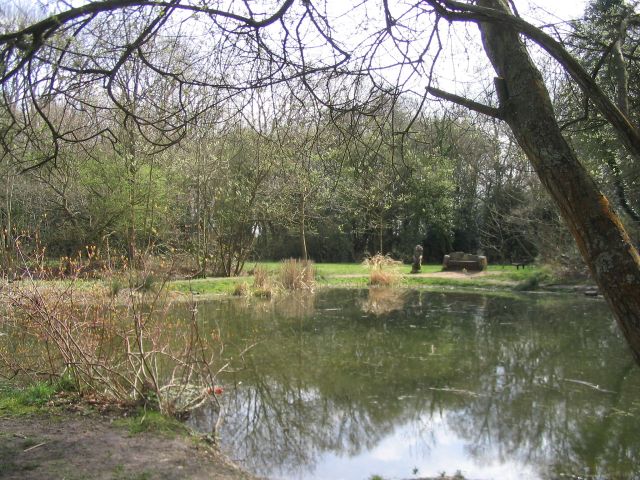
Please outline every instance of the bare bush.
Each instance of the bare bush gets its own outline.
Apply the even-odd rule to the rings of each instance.
[[[167,315],[171,305],[161,283],[156,289],[147,288],[150,280],[139,272],[130,288],[116,296],[112,287],[97,283],[90,286],[75,279],[63,282],[22,281],[4,285],[0,293],[1,304],[6,313],[2,321],[2,329],[6,334],[0,337],[0,375],[9,378],[41,379],[68,378],[80,394],[95,396],[118,402],[149,405],[165,413],[176,413],[194,408],[207,401],[218,402],[215,395],[216,377],[223,367],[221,334],[215,327],[207,330],[196,319],[196,305],[186,311],[186,318],[172,319]]]
[[[402,262],[395,260],[389,255],[383,255],[378,253],[373,256],[365,258],[362,263],[362,265],[374,269],[381,269],[385,267],[389,267],[393,266],[402,265]]]

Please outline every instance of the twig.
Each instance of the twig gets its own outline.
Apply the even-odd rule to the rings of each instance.
[[[44,442],[30,447],[24,450],[23,451],[23,452],[27,452],[31,450],[33,450],[37,448],[47,444],[49,442]]]

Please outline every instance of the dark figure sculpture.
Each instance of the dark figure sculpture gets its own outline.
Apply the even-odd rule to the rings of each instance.
[[[423,248],[421,245],[417,245],[414,250],[413,260],[411,273],[419,273],[421,270],[421,264],[422,260]]]

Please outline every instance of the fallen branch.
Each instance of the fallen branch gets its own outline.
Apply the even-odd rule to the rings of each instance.
[[[487,395],[480,394],[467,390],[446,387],[442,388],[430,387],[429,390],[436,391],[440,391],[444,392],[451,393],[466,395],[474,397],[483,397]]]
[[[610,390],[604,389],[595,384],[588,382],[580,380],[572,379],[564,379],[564,381],[586,386],[595,390],[605,393],[617,393],[615,392]]]

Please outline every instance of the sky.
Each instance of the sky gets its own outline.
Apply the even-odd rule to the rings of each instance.
[[[586,0],[536,0],[528,1],[516,0],[516,5],[521,12],[519,13],[524,14],[527,10],[532,11],[534,16],[541,15],[545,11],[550,13],[552,17],[554,16],[560,19],[570,19],[578,17],[583,13],[586,4]]]
[[[476,48],[481,50],[477,28],[469,27],[466,34],[466,39],[469,43],[464,46],[465,53],[461,54],[461,35],[451,43],[448,57],[439,62],[438,76],[440,88],[483,102],[487,91],[493,88],[492,80],[495,74],[484,54],[473,54]],[[537,26],[558,25],[560,31],[565,30],[560,27],[562,23],[582,17],[588,0],[513,0],[518,12],[524,19]],[[549,56],[530,44],[529,52],[537,63],[543,64]],[[475,42],[473,47],[468,46]]]

